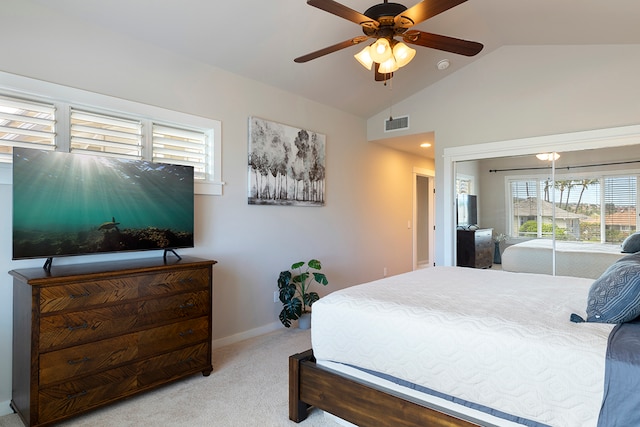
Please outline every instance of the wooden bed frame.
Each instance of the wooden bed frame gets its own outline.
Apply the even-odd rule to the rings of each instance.
[[[479,425],[422,405],[368,382],[345,375],[316,364],[312,349],[289,357],[289,418],[297,423],[305,419],[311,407],[318,408],[361,427],[379,427],[383,426],[396,427],[428,426],[439,427],[470,427]]]

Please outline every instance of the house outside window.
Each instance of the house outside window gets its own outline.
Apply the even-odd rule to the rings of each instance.
[[[557,177],[555,183],[546,178],[536,177],[508,177],[508,205],[510,209],[508,217],[508,228],[510,235],[525,238],[552,238],[554,219],[555,216],[555,238],[561,240],[618,244],[638,229],[638,202],[637,198],[638,174],[618,175],[597,174],[575,178]]]

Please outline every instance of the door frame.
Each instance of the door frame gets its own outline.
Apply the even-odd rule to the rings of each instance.
[[[412,269],[415,270],[418,268],[418,259],[417,247],[418,237],[417,233],[418,229],[417,225],[418,221],[417,214],[417,177],[420,176],[428,178],[428,226],[430,227],[428,235],[429,255],[428,266],[433,266],[435,261],[435,171],[429,169],[413,167],[413,216],[412,221],[413,225],[412,230]]]

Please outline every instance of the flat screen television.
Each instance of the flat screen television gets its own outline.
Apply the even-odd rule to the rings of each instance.
[[[159,250],[171,251],[194,246],[194,176],[193,167],[89,155],[74,154],[16,147],[13,151],[13,259],[46,258],[49,268],[54,257],[128,251]]]
[[[477,226],[478,221],[477,216],[477,195],[461,194],[457,194],[457,227],[462,228],[468,228],[473,226]]]

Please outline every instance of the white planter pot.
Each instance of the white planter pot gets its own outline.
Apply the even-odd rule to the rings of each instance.
[[[303,313],[300,317],[299,319],[298,326],[300,329],[309,329],[311,326],[311,313]]]

